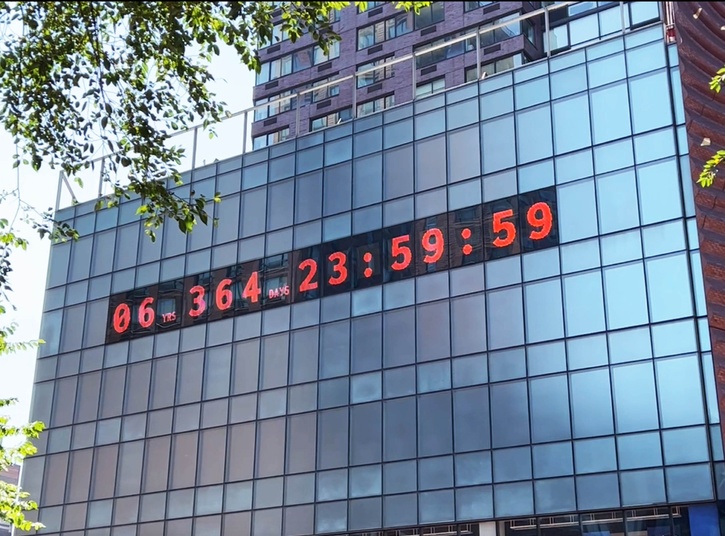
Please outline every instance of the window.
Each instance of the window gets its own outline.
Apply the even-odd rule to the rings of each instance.
[[[378,98],[358,105],[357,108],[357,117],[361,117],[367,115],[392,107],[395,103],[394,95],[390,95]]]
[[[313,65],[317,65],[328,61],[335,58],[339,57],[339,41],[335,41],[330,43],[329,50],[327,54],[325,54],[321,47],[317,46],[313,47]]]
[[[417,85],[416,90],[416,97],[419,97],[433,94],[437,92],[445,89],[445,78],[442,77],[437,79]]]
[[[393,66],[383,67],[366,73],[357,77],[357,88],[365,87],[385,79],[391,78],[393,75]],[[374,61],[357,67],[357,71],[363,71],[375,67],[384,65],[392,56]]]
[[[319,46],[304,49],[267,62],[262,63],[260,71],[256,77],[256,85],[263,84],[269,81],[297,72],[307,69],[313,65],[322,63],[339,56],[339,42],[335,42],[330,45],[329,53],[325,55]]]
[[[493,75],[493,74],[509,70],[522,65],[525,63],[525,58],[520,54],[500,59],[499,60],[481,65],[481,77]],[[473,66],[465,69],[465,78],[466,82],[470,82],[476,80],[477,76],[476,66]]]
[[[358,51],[411,32],[413,28],[412,20],[413,12],[398,14],[392,18],[358,29]]]
[[[475,50],[475,38],[470,38],[453,44],[446,47],[439,48],[428,53],[425,53],[416,57],[416,68],[422,68],[459,55],[470,51]],[[453,40],[467,33],[463,31],[437,40],[415,48],[416,52],[437,46],[449,41]]]
[[[289,138],[289,127],[285,127],[285,128],[274,132],[259,136],[253,138],[253,149],[255,150],[284,141]]]
[[[310,132],[314,131],[338,124],[344,121],[350,120],[352,117],[351,108],[348,108],[317,118],[310,120]]]
[[[433,2],[430,6],[424,7],[420,9],[419,14],[415,16],[415,30],[420,29],[442,21],[445,19],[444,6],[444,2]]]
[[[471,11],[476,9],[493,3],[492,1],[465,1],[464,4],[464,11],[466,12]]]
[[[292,110],[296,108],[296,98],[292,98],[284,100],[279,99],[293,95],[294,91],[290,90],[261,99],[257,99],[253,102],[255,106],[271,103],[270,105],[255,110],[254,115],[254,121],[260,121],[277,115],[284,112]]]
[[[367,12],[377,7],[384,5],[387,2],[378,1],[374,1],[372,2],[367,2],[367,6],[365,12]],[[359,5],[357,9],[359,14],[364,12]]]
[[[331,97],[339,95],[339,85],[330,85],[320,89],[307,93],[305,99],[307,103],[313,103],[321,101]],[[312,88],[323,85],[331,81],[331,77],[328,77],[308,85],[306,89]]]
[[[519,21],[512,22],[505,26],[489,31],[484,31],[488,28],[514,20],[521,16],[518,12],[491,22],[480,27],[481,34],[480,38],[482,47],[486,47],[494,44],[503,41],[521,34],[521,22]]]
[[[339,22],[340,18],[340,11],[336,9],[331,9],[329,13],[329,19],[331,23]]]
[[[287,30],[282,28],[282,24],[278,24],[273,26],[272,39],[270,45],[284,41],[290,38],[289,37]]]

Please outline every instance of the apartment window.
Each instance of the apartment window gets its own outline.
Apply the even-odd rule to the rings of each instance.
[[[395,102],[394,95],[390,95],[378,98],[358,105],[357,108],[357,117],[360,117],[381,111],[394,106]]]
[[[351,107],[328,114],[324,116],[313,119],[310,122],[310,132],[314,131],[338,124],[351,119],[352,117],[352,112]]]
[[[293,95],[294,91],[290,90],[261,99],[254,100],[255,107],[263,104],[270,103],[269,105],[261,108],[255,109],[254,116],[254,121],[258,121],[272,117],[284,112],[295,109],[296,105],[296,98],[292,98],[283,100],[278,100],[285,97]]]
[[[440,91],[445,89],[445,77],[440,78],[423,83],[417,85],[416,90],[416,97],[420,97],[433,94]]]
[[[393,75],[393,66],[389,66],[387,67],[382,67],[368,72],[357,77],[357,88],[365,87],[376,83],[385,79],[391,78]],[[384,64],[393,57],[391,55],[390,57],[377,60],[357,67],[357,71],[363,71],[375,67],[384,65]]]
[[[525,61],[521,53],[481,65],[481,77],[493,75],[493,74],[506,71],[522,65]],[[470,82],[477,79],[477,71],[475,65],[465,69],[465,81]]]
[[[283,141],[289,138],[289,126],[274,132],[259,136],[253,137],[253,148],[254,150],[269,146]]]
[[[551,28],[549,35],[545,37],[545,47],[550,46],[552,52],[564,51],[571,47],[585,44],[622,31],[622,21],[625,28],[633,28],[660,20],[659,4],[655,2],[650,3],[644,2],[625,3],[623,15],[619,3],[607,2],[581,2],[551,12],[550,16]]]
[[[515,13],[496,20],[490,23],[481,26],[481,46],[486,47],[494,44],[503,41],[521,34],[521,21],[514,21],[520,17],[520,13]],[[509,21],[513,21],[506,25],[495,29],[491,31],[484,31],[488,28],[501,24],[507,23]]]
[[[392,18],[358,29],[357,35],[358,39],[358,51],[411,32],[413,28],[412,20],[413,12],[408,12],[399,14]]]
[[[310,68],[311,66],[319,64],[339,56],[339,42],[335,42],[330,45],[330,49],[328,54],[324,54],[319,46],[304,49],[261,64],[260,72],[256,76],[256,84],[262,84],[281,77]]]
[[[340,11],[336,9],[331,9],[329,13],[329,19],[331,23],[339,22],[340,18]]]
[[[420,29],[437,23],[443,21],[445,17],[444,8],[444,2],[434,2],[429,6],[427,6],[420,9],[419,14],[415,16],[415,30]]]
[[[446,47],[442,47],[427,53],[422,54],[416,57],[416,68],[422,68],[476,49],[475,48],[475,38],[463,40]],[[416,52],[439,45],[457,38],[468,32],[463,31],[437,40],[415,48]]]
[[[375,8],[381,6],[387,2],[377,1],[373,1],[375,2],[367,2],[367,6],[365,11],[370,11],[370,10]],[[359,14],[363,12],[363,11],[359,5],[357,9]]]
[[[340,41],[335,41],[330,44],[329,49],[327,54],[325,54],[321,47],[317,46],[313,47],[313,65],[317,65],[328,61],[335,58],[339,57],[340,45]]]
[[[493,3],[495,3],[491,1],[465,1],[464,4],[464,11],[468,12]]]
[[[329,85],[306,94],[306,101],[309,103],[314,103],[339,95],[339,85]],[[308,85],[306,89],[317,87],[332,81],[329,77]]]
[[[275,43],[287,40],[289,37],[288,31],[282,27],[282,23],[277,25],[273,26],[272,39],[272,43]]]

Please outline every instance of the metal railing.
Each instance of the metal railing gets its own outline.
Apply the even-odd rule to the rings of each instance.
[[[209,141],[208,136],[198,136],[205,128],[200,124],[171,135],[168,140],[168,144],[185,147],[185,158],[182,162],[181,170],[193,170],[209,163],[245,154],[252,150],[251,127],[256,111],[273,106],[279,106],[296,98],[295,109],[294,134],[287,139],[295,138],[309,133],[300,133],[300,120],[301,98],[311,93],[348,82],[352,89],[352,119],[357,118],[357,78],[369,73],[407,62],[411,64],[412,75],[410,100],[396,103],[396,107],[427,96],[416,94],[417,86],[415,78],[417,70],[416,60],[420,57],[465,41],[475,39],[476,63],[476,81],[481,80],[481,37],[496,30],[531,19],[543,16],[545,49],[541,59],[526,63],[526,66],[551,57],[550,13],[579,3],[574,1],[566,1],[531,11],[501,23],[476,29],[466,34],[441,43],[356,72],[269,102],[228,114],[223,120],[213,126],[218,135]],[[55,210],[78,203],[98,199],[112,192],[111,184],[102,179],[107,160],[113,154],[106,154],[91,160],[92,167],[80,175],[85,185],[94,185],[93,189],[85,189],[79,198],[70,182],[61,170],[59,179]],[[627,32],[628,28],[625,15],[626,3],[620,0],[619,5],[621,13],[621,33],[608,34],[607,39]],[[121,169],[114,179],[123,185],[125,180]],[[228,135],[233,142],[226,147],[220,139]],[[242,135],[241,145],[238,140],[240,131]],[[211,159],[207,163],[206,154]]]

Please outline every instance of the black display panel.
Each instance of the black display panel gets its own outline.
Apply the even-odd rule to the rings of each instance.
[[[106,341],[110,343],[154,333],[331,295],[467,265],[558,245],[558,234],[555,187],[544,189],[458,210],[278,255],[121,293],[111,296]]]

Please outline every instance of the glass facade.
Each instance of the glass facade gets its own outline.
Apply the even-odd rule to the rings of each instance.
[[[24,486],[38,498],[47,535],[170,536],[442,535],[645,534],[652,536],[718,534],[717,504],[725,473],[689,172],[676,49],[665,46],[660,25],[619,37],[193,171],[177,194],[222,192],[223,202],[213,208],[220,226],[199,227],[187,237],[168,225],[153,244],[144,236],[135,199],[96,214],[92,202],[59,213],[82,234],[82,239],[52,247],[32,415],[48,424],[37,455],[24,463]],[[321,244],[550,187],[557,193],[558,246],[478,263],[105,345],[110,295]]]

